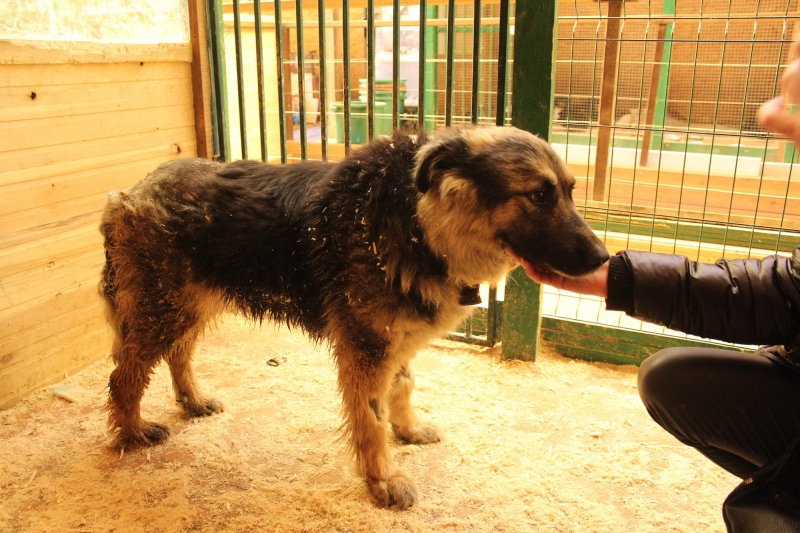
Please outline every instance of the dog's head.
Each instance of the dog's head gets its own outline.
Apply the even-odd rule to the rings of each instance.
[[[495,127],[445,130],[421,147],[416,157],[415,178],[420,197],[418,210],[429,244],[440,253],[457,256],[462,270],[477,269],[482,257],[506,260],[506,248],[543,270],[570,276],[578,276],[591,272],[608,260],[609,255],[603,244],[577,212],[571,195],[576,182],[566,165],[545,141],[520,129]]]

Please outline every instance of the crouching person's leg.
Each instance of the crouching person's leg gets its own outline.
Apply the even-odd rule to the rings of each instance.
[[[800,374],[763,356],[725,350],[694,348],[669,348],[657,353],[645,361],[640,368],[638,382],[640,396],[648,412],[656,422],[680,441],[695,448],[715,463],[740,478],[746,478],[767,462],[781,456],[790,444],[800,437]]]

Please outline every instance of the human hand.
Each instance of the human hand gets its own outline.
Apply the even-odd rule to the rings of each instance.
[[[800,144],[800,114],[791,114],[791,103],[800,103],[800,59],[796,59],[786,68],[781,80],[782,94],[762,104],[758,112],[758,119],[761,125],[767,130],[785,135],[796,144]],[[800,33],[793,44],[792,57],[800,57]]]
[[[507,250],[510,255],[525,268],[526,273],[530,278],[539,283],[549,285],[559,289],[586,295],[598,296],[606,298],[608,293],[608,281],[609,261],[606,261],[600,268],[586,275],[574,278],[567,277],[556,273],[539,269],[527,261]]]

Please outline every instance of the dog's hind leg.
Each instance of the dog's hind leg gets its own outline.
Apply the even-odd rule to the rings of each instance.
[[[414,386],[415,378],[410,366],[406,365],[395,375],[391,391],[388,397],[390,415],[389,420],[397,436],[406,442],[412,444],[425,444],[440,441],[442,436],[439,428],[433,424],[421,423],[411,403],[410,399]]]
[[[176,399],[190,416],[207,416],[224,410],[223,404],[214,398],[207,398],[202,395],[196,381],[191,360],[194,345],[199,333],[200,328],[198,327],[188,335],[186,340],[176,344],[168,358],[168,363],[172,378]]]
[[[345,428],[351,449],[372,493],[381,504],[405,509],[412,506],[417,500],[417,487],[413,480],[398,468],[392,457],[388,444],[387,428],[388,418],[388,405],[387,396],[395,370],[376,356],[337,342],[335,352],[339,374],[339,387],[343,397],[343,409],[345,417]]]
[[[153,353],[138,349],[133,354],[132,343],[125,345],[114,343],[120,347],[113,356],[118,363],[116,368],[111,374],[109,382],[109,425],[119,430],[116,438],[118,445],[155,445],[169,438],[169,430],[167,426],[142,420],[140,412],[141,401],[145,390],[149,384],[153,369],[161,357]]]

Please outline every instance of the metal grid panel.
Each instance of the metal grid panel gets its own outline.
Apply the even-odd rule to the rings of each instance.
[[[238,124],[237,130],[215,129],[219,158],[227,160],[259,156],[264,161],[287,162],[306,159],[339,159],[350,153],[351,147],[398,128],[414,132],[464,123],[509,125],[511,114],[509,98],[514,51],[509,44],[514,11],[510,0],[449,0],[446,5],[401,5],[400,0],[359,1],[359,7],[351,7],[349,0],[325,0],[288,2],[233,0],[206,0],[222,11],[223,42],[212,39],[224,61],[215,78],[215,94],[237,94],[215,108],[220,122]],[[480,344],[495,345],[496,290],[487,291],[488,306],[475,329],[469,319],[458,339]],[[236,66],[224,70],[224,64]]]
[[[514,48],[507,46],[507,59],[500,65],[501,9],[506,4],[506,28],[513,23],[513,3],[495,0],[482,6],[480,2],[462,0],[426,7],[366,0],[351,8],[347,0],[335,0],[326,6],[325,0],[284,2],[225,0],[221,6],[223,14],[223,54],[227,65],[225,83],[216,89],[238,96],[226,102],[222,113],[234,127],[222,137],[226,144],[220,154],[229,160],[252,157],[268,161],[340,158],[371,135],[389,134],[394,126],[414,132],[422,125],[428,132],[450,124],[473,122],[473,110],[482,124],[496,124],[498,70],[505,68],[506,96],[510,91]],[[504,110],[504,124],[510,124],[510,104]],[[476,29],[480,37],[475,44]]]
[[[760,130],[754,116],[760,104],[778,93],[781,72],[789,62],[791,37],[798,23],[797,0],[655,0],[596,2],[560,1],[553,133],[551,140],[577,176],[576,204],[613,253],[624,248],[682,254],[694,260],[712,262],[719,258],[761,257],[773,253],[787,253],[800,243],[800,199],[794,145]],[[674,333],[635,321],[619,313],[605,312],[599,300],[546,289],[544,314],[662,333]],[[618,47],[618,62],[609,62],[608,47]],[[609,133],[607,149],[598,139]],[[611,110],[604,122],[601,109]],[[618,36],[612,29],[619,22]]]

